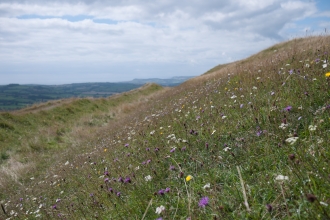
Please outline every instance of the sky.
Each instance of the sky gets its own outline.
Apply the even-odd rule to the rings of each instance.
[[[52,85],[87,82],[114,82],[127,81],[137,78],[168,78],[176,76],[195,76],[200,75],[217,65],[239,60],[250,56],[277,43],[302,36],[324,34],[330,30],[330,4],[328,0],[182,0],[28,0],[0,0],[0,86],[12,83],[27,84],[45,84]]]

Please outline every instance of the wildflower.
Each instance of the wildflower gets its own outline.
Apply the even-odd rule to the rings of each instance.
[[[165,208],[162,204],[161,206],[156,208],[156,214],[161,214],[165,209]]]
[[[153,178],[149,175],[145,177],[145,181],[151,181],[152,179]]]
[[[322,65],[324,69],[325,68],[327,67],[327,63],[326,63]]]
[[[309,125],[308,129],[311,131],[315,131],[317,127],[316,125]]]
[[[298,139],[298,137],[289,137],[291,138],[287,138],[285,141],[289,143],[291,145],[293,145]]]
[[[330,72],[329,72],[325,74],[326,77],[330,77]]]
[[[234,95],[229,98],[234,99],[238,96]]]
[[[290,154],[289,157],[290,160],[294,160],[295,158],[295,154]]]
[[[243,108],[244,104],[242,104],[241,103],[240,108]]]
[[[225,147],[223,150],[226,152],[230,150],[231,148],[229,147]]]
[[[128,142],[126,145],[125,143],[125,147],[128,147],[129,146]]]
[[[207,197],[202,197],[200,200],[198,205],[200,206],[198,207],[202,207],[205,208],[206,204],[207,206],[209,202],[209,198]]]
[[[164,195],[165,194],[165,190],[164,189],[160,189],[158,192],[159,195]]]
[[[257,87],[255,86],[254,85],[252,89],[254,90],[257,90]]]
[[[131,183],[131,181],[130,177],[126,177],[126,180],[125,178],[124,183]]]
[[[211,134],[212,135],[217,131],[215,130],[213,130]]]
[[[276,181],[280,181],[289,180],[288,176],[278,175],[275,179]]]
[[[122,193],[118,192],[115,194],[119,197],[122,195],[120,194]]]
[[[171,164],[169,169],[171,170],[175,170],[175,166],[172,165]]]
[[[169,193],[170,192],[170,188],[168,186],[165,190],[165,193]]]
[[[308,69],[310,66],[309,64],[305,64],[305,65]]]
[[[268,212],[272,212],[273,208],[272,205],[268,204],[266,204],[266,208]]]
[[[191,180],[192,178],[193,180],[193,176],[189,175],[186,177],[186,180],[187,182]]]
[[[176,148],[175,147],[170,150],[171,153],[175,151]]]
[[[292,68],[289,72],[289,74],[292,74],[293,73],[293,69]]]
[[[150,132],[150,135],[153,135],[155,132],[155,130],[154,130]]]
[[[222,116],[222,119],[224,119],[228,116]]]
[[[210,183],[207,183],[207,184],[203,186],[203,190],[204,189],[210,188]]]
[[[68,165],[69,163],[69,161],[68,161],[63,165]]]
[[[104,181],[105,183],[109,182],[109,178],[105,178]]]
[[[290,111],[292,108],[292,106],[287,106],[287,107],[283,109],[286,111]]]

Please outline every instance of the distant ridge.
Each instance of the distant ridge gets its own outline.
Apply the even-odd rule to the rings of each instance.
[[[195,77],[193,76],[178,76],[174,77],[165,79],[156,78],[138,79],[134,79],[130,81],[128,81],[125,83],[140,84],[151,83],[155,83],[164,86],[175,86],[180,84],[191,78]]]

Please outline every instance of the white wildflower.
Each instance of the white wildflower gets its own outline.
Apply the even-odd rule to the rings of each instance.
[[[158,214],[161,214],[165,209],[165,208],[162,204],[161,206],[156,208],[156,212],[154,213]]]
[[[252,89],[254,90],[257,90],[257,87],[255,86],[254,85]]]
[[[204,188],[202,189],[206,189],[210,188],[210,183],[208,183],[202,187]]]
[[[138,165],[135,169],[136,171],[140,169],[140,167]]]
[[[145,181],[151,181],[152,179],[153,178],[149,175],[145,177]]]
[[[212,135],[217,131],[215,130],[213,130],[211,134]]]
[[[285,140],[285,141],[289,143],[291,145],[293,145],[298,139],[298,137],[291,137]]]
[[[310,66],[309,64],[305,64],[305,65],[308,69]]]
[[[150,132],[150,135],[153,135],[155,132],[155,130],[154,130]]]
[[[327,63],[326,63],[322,65],[324,69],[325,68],[327,67]]]
[[[282,124],[278,127],[284,130],[288,127],[288,124],[282,123],[280,123]]]
[[[69,163],[69,161],[66,161],[64,165],[66,165],[66,167]]]
[[[224,119],[228,116],[222,116],[222,119]]]
[[[223,149],[225,152],[229,151],[231,148],[227,147]]]
[[[275,179],[276,181],[280,181],[289,180],[288,176],[278,175]]]
[[[316,125],[309,125],[308,129],[311,131],[315,131],[317,127]]]
[[[234,99],[238,96],[234,95],[229,98]]]

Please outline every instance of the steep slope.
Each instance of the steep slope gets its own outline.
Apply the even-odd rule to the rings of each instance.
[[[134,113],[113,123],[111,128],[98,133],[96,138],[83,148],[83,152],[76,149],[60,157],[56,166],[38,179],[28,180],[3,202],[3,209],[7,214],[18,218],[113,219],[324,219],[330,219],[329,152],[328,148],[330,123],[329,76],[329,58],[330,36],[321,36],[294,40],[276,45],[244,60],[214,68],[210,73],[194,78],[175,88],[153,97],[154,99],[141,105]]]

